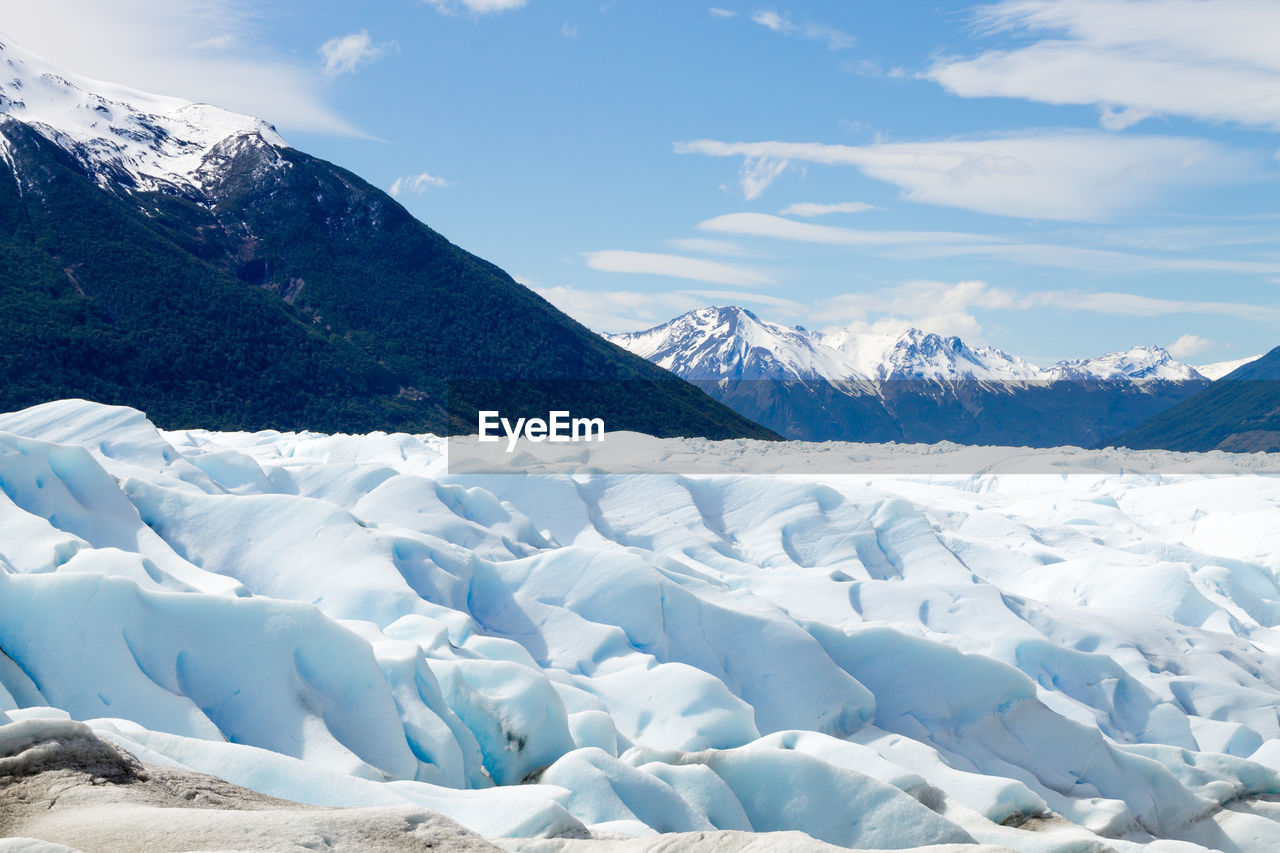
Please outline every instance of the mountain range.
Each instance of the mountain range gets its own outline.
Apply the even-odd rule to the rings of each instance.
[[[693,311],[646,331],[608,336],[611,341],[697,384],[733,408],[791,439],[932,442],[946,440],[968,443],[1049,446],[1068,444],[1090,446],[1108,441],[1203,390],[1211,380],[1202,370],[1177,361],[1161,346],[1137,346],[1127,351],[1041,367],[993,347],[971,347],[962,340],[913,329],[897,335],[844,332],[824,333],[770,322],[740,307],[711,307]],[[1214,376],[1229,367],[1209,365],[1203,369]]]
[[[1280,452],[1280,347],[1258,358],[1242,364],[1185,401],[1160,413],[1117,438],[1115,444],[1136,449],[1170,449],[1184,451],[1225,450],[1239,452]]]
[[[475,431],[477,409],[494,408],[517,415],[563,408],[605,420],[609,429],[633,429],[660,435],[770,438],[773,434],[714,401],[696,388],[599,338],[496,267],[456,246],[414,218],[394,200],[349,171],[290,147],[270,124],[213,107],[79,78],[0,38],[0,371],[0,409],[9,410],[56,398],[79,397],[142,408],[161,426],[245,429]]]

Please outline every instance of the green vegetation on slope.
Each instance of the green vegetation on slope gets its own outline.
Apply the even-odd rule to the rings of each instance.
[[[142,408],[161,426],[254,429],[457,431],[475,429],[473,402],[456,393],[445,407],[450,380],[488,379],[511,382],[511,403],[572,409],[605,419],[611,429],[634,429],[654,434],[771,437],[770,433],[658,368],[598,338],[492,265],[461,250],[416,220],[385,194],[344,170],[296,151],[247,146],[230,160],[220,182],[210,188],[213,205],[160,194],[133,196],[103,190],[65,153],[20,123],[0,125],[9,140],[20,180],[0,169],[0,407],[9,410],[55,398],[76,396]],[[561,400],[548,380],[593,380],[596,390]]]

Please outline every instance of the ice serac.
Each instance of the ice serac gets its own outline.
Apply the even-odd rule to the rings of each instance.
[[[0,798],[25,796],[9,760],[46,735],[109,765],[134,766],[89,738],[172,774],[207,773],[262,795],[310,805],[406,814],[429,809],[489,838],[544,838],[548,849],[575,850],[581,835],[624,833],[638,844],[837,845],[891,850],[950,843],[950,850],[1262,850],[1280,846],[1280,724],[1276,629],[1280,624],[1278,460],[1215,455],[1236,477],[1170,474],[1171,453],[1071,451],[1089,473],[841,476],[824,470],[787,476],[599,474],[609,447],[577,449],[584,474],[449,475],[442,441],[425,435],[159,432],[137,411],[68,400],[0,417]],[[683,440],[678,448],[730,463],[806,450]],[[18,826],[66,842],[70,816],[52,810]],[[828,446],[827,453],[892,453],[902,449]],[[919,451],[927,459],[969,451],[945,445]],[[307,816],[276,824],[305,837]],[[672,442],[630,434],[618,442]]]

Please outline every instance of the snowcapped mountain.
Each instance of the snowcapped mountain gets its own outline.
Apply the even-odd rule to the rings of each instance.
[[[1054,380],[1085,381],[1092,380],[1109,382],[1148,381],[1154,380],[1180,382],[1203,380],[1207,378],[1194,367],[1174,360],[1168,351],[1158,346],[1136,346],[1125,352],[1111,353],[1095,358],[1059,362],[1047,371],[1048,377]]]
[[[205,174],[244,146],[283,147],[287,145],[272,126],[261,120],[207,105],[152,94],[71,74],[26,51],[0,32],[0,121],[21,121],[69,153],[105,187],[124,186],[136,190],[200,189]],[[7,143],[0,136],[0,153],[13,166]]]
[[[972,348],[955,336],[944,337],[916,329],[911,329],[897,336],[858,333],[843,331],[825,334],[813,333],[818,342],[841,353],[851,368],[874,380],[887,381],[922,379],[936,381],[947,381],[959,379],[989,381],[1026,381],[1043,379],[1042,371],[1032,364],[993,347]]]
[[[1147,346],[1043,368],[993,347],[972,347],[960,339],[912,329],[897,335],[867,334],[844,330],[824,333],[770,322],[740,307],[711,307],[695,310],[646,331],[606,336],[609,340],[697,384],[739,412],[791,438],[925,441],[953,440],[971,443],[1092,444],[1133,426],[1192,394],[1208,381],[1195,368],[1176,361],[1163,347]]]
[[[808,332],[763,320],[750,311],[739,307],[709,307],[689,312],[665,324],[643,332],[605,336],[610,340],[676,374],[687,379],[787,380],[867,378],[850,368],[840,352],[825,346]]]
[[[1215,381],[1233,372],[1237,369],[1258,360],[1263,357],[1263,354],[1256,354],[1245,358],[1195,366],[1196,370],[1203,376],[1211,381]]]
[[[1044,371],[1025,361],[991,347],[972,348],[956,337],[945,337],[912,329],[899,335],[860,334],[844,331],[826,334],[764,320],[745,308],[733,306],[697,309],[644,332],[605,335],[609,340],[687,379],[784,380],[821,378],[832,381],[872,382],[905,379],[953,380],[957,378],[1010,381],[1047,379]]]
[[[745,309],[733,306],[700,308],[646,331],[606,336],[609,340],[688,379],[769,379],[814,378],[879,381],[914,380],[948,381],[967,380],[1012,382],[1161,380],[1180,383],[1205,379],[1194,367],[1175,361],[1168,351],[1158,346],[1138,346],[1126,351],[1089,359],[1063,361],[1045,369],[993,347],[971,347],[959,338],[910,329],[898,335],[872,334],[841,330],[824,333],[770,322]]]
[[[18,408],[57,398],[104,399],[145,408],[160,424],[237,428],[306,428],[348,432],[474,430],[477,409],[588,408],[615,427],[659,434],[769,437],[766,431],[659,368],[600,340],[496,267],[460,249],[416,219],[390,196],[344,169],[288,146],[268,123],[221,109],[86,79],[58,68],[0,36],[0,258],[0,364],[6,365],[0,407]],[[587,401],[574,397],[563,379],[597,382]],[[526,380],[528,394],[518,398],[502,380]],[[490,380],[485,387],[457,385],[478,378]]]

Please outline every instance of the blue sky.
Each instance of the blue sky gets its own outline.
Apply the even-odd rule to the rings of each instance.
[[[1195,364],[1243,357],[1280,345],[1280,53],[1280,5],[1268,0],[1018,0],[982,5],[958,2],[689,2],[685,0],[403,0],[364,3],[119,0],[108,9],[90,0],[4,1],[4,29],[26,47],[81,73],[262,115],[299,148],[343,165],[389,191],[426,223],[461,245],[497,263],[587,325],[604,331],[643,328],[702,304],[742,304],[783,323],[890,331],[917,325],[1047,362],[1154,342]]]

